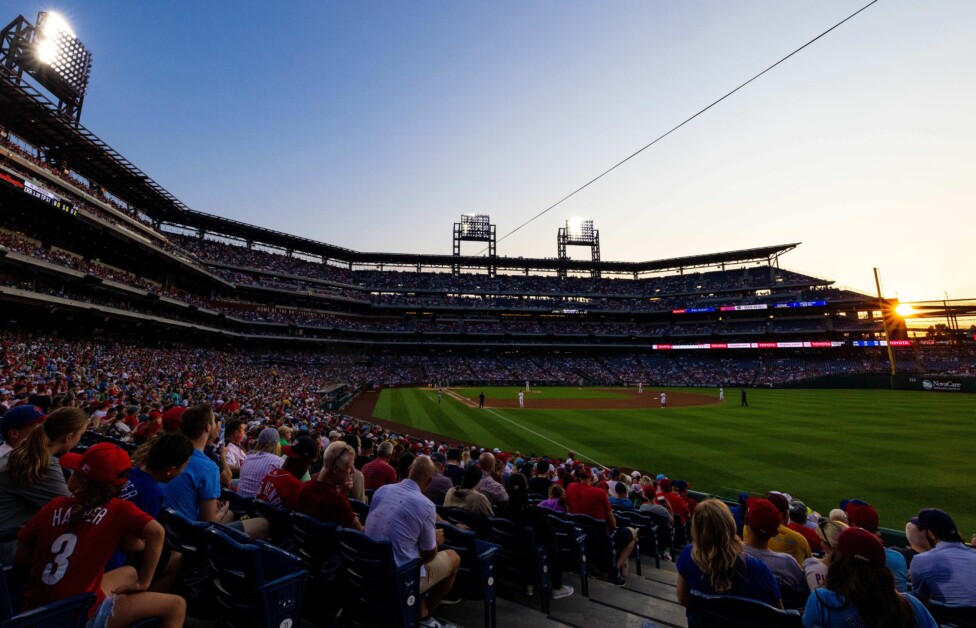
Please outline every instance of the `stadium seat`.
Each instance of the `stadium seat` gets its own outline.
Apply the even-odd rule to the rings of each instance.
[[[361,500],[350,498],[349,501],[353,511],[359,519],[364,526],[369,512],[369,505]]]
[[[338,611],[341,605],[340,577],[342,572],[342,565],[339,555],[339,532],[342,528],[333,522],[321,522],[305,514],[292,512],[290,516],[294,542],[294,551],[310,574],[308,598],[316,600],[316,604],[306,606],[306,615],[315,621],[323,612]]]
[[[583,514],[570,514],[568,520],[586,534],[587,554],[590,568],[596,568],[602,570],[612,579],[617,575],[616,562],[617,553],[613,537],[608,534],[605,522]]]
[[[792,588],[781,585],[780,589],[784,608],[787,609],[798,609],[802,611],[805,607],[810,594],[809,589],[805,587],[797,589]]]
[[[439,513],[443,519],[455,525],[463,525],[475,533],[480,538],[487,538],[490,532],[492,519],[473,514],[469,511],[459,508],[442,508]]]
[[[638,532],[639,547],[638,558],[641,552],[645,552],[655,557],[655,567],[660,570],[660,551],[658,545],[657,526],[649,516],[641,513],[640,512],[624,512],[617,516],[629,525],[628,526],[636,528]]]
[[[252,503],[254,515],[265,519],[270,523],[270,534],[267,541],[288,551],[292,549],[291,511],[287,509],[274,506],[266,501],[255,499]]]
[[[401,566],[396,565],[391,542],[373,539],[360,532],[343,528],[339,534],[339,551],[345,573],[346,584],[343,607],[337,620],[340,625],[348,618],[353,618],[357,621],[373,621],[385,625],[395,625],[411,628],[417,625],[421,559],[415,559]]]
[[[551,586],[549,575],[548,557],[545,548],[535,542],[535,535],[531,527],[518,527],[512,521],[500,518],[492,519],[490,538],[491,542],[499,546],[498,561],[498,572],[522,586],[531,585],[538,588],[542,598],[542,613],[549,615]]]
[[[236,519],[240,519],[243,515],[254,516],[253,498],[243,497],[234,491],[224,488],[221,492],[220,500],[229,504],[229,510],[234,514]]]
[[[495,618],[495,570],[498,548],[494,545],[477,538],[474,532],[463,531],[449,524],[438,523],[437,527],[444,531],[444,541],[442,548],[451,549],[458,553],[461,563],[452,591],[464,599],[484,601],[484,628],[494,628],[496,623]]]
[[[950,606],[938,601],[929,599],[928,604],[929,610],[938,624],[944,628],[976,628],[976,607],[970,607]]]
[[[96,595],[88,593],[75,596],[19,614],[15,612],[23,606],[23,591],[21,586],[11,586],[11,582],[23,585],[26,574],[16,568],[0,566],[0,619],[0,628],[84,628],[87,622],[87,613],[96,601]]]
[[[10,617],[0,617],[0,627],[5,628],[86,628],[88,610],[97,602],[94,594],[87,593],[75,596]]]
[[[803,625],[800,613],[794,610],[782,610],[756,600],[730,595],[708,595],[692,590],[688,613],[688,628],[752,628],[759,626],[774,628],[798,628]]]
[[[190,521],[171,509],[165,509],[160,513],[159,521],[165,528],[167,545],[172,551],[181,553],[184,563],[180,575],[177,591],[187,599],[188,613],[195,617],[213,617],[213,589],[206,557],[206,546],[205,533],[213,524]]]
[[[220,530],[212,528],[205,532],[211,573],[217,594],[217,603],[222,610],[221,623],[231,627],[300,625],[305,584],[308,576],[298,557],[262,541],[245,544],[238,543]]]
[[[589,574],[586,547],[586,534],[576,525],[557,516],[550,514],[549,519],[557,539],[560,554],[558,558],[562,567],[566,570],[574,572],[580,575],[581,583],[581,593],[583,597],[589,597],[588,580]]]
[[[659,568],[659,562],[660,554],[667,551],[671,551],[674,539],[673,534],[673,523],[665,516],[661,516],[648,512],[637,513],[646,517],[653,523],[656,528],[656,541],[658,562],[656,563]]]

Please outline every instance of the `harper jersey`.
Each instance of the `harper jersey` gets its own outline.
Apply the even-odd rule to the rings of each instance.
[[[55,498],[40,510],[17,535],[20,545],[29,550],[33,560],[30,569],[25,595],[25,611],[82,593],[91,592],[97,596],[97,603],[92,607],[89,616],[93,616],[105,596],[100,587],[104,570],[112,554],[127,535],[140,533],[153,518],[131,503],[114,497],[105,505],[89,509],[78,524],[69,529],[72,511],[79,507],[77,498],[72,496]]]

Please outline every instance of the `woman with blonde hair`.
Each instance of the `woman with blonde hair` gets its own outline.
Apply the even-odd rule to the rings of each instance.
[[[8,453],[0,462],[0,529],[19,528],[29,521],[41,508],[54,498],[71,495],[57,457],[71,450],[80,440],[88,426],[88,417],[80,408],[66,407],[53,411],[40,426],[34,428],[22,444]],[[0,560],[9,565],[16,542],[10,542],[0,545]]]
[[[763,561],[744,555],[743,542],[737,535],[735,521],[727,505],[718,499],[707,499],[697,505],[691,523],[691,535],[692,543],[684,547],[676,563],[678,573],[677,588],[677,598],[680,605],[689,606],[692,590],[706,594],[731,595],[753,599],[783,609],[779,587],[770,569]]]
[[[816,531],[826,555],[822,558],[811,557],[805,560],[802,566],[809,589],[812,591],[823,586],[826,580],[830,556],[836,546],[837,540],[842,531],[848,528],[848,525],[838,520],[824,520],[820,521]]]

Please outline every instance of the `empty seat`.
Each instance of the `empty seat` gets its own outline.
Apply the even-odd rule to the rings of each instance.
[[[212,528],[205,533],[211,574],[214,580],[217,602],[222,611],[221,622],[233,627],[300,625],[305,585],[308,574],[298,557],[262,541],[243,544],[232,539],[220,529]]]

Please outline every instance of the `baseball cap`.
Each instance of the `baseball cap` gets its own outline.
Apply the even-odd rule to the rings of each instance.
[[[758,532],[767,537],[772,537],[777,535],[781,521],[781,513],[773,503],[767,499],[752,498],[747,502],[746,523]]]
[[[446,463],[446,457],[443,453],[435,452],[429,455],[432,461],[444,464]]]
[[[683,490],[687,489],[690,485],[687,481],[679,479],[673,482],[673,487],[678,490]]]
[[[663,492],[668,492],[671,490],[672,484],[668,478],[664,478],[659,481],[659,486]]]
[[[270,427],[266,427],[259,434],[257,442],[258,447],[277,442],[279,441],[279,431]]]
[[[844,499],[839,502],[839,508],[846,512],[849,505],[852,504],[864,506],[869,505],[866,501],[859,499],[855,498],[853,499]]]
[[[662,480],[667,479],[667,477],[665,474],[661,473],[657,475],[655,479],[660,482]]]
[[[807,506],[803,502],[798,500],[794,500],[789,506],[789,510],[791,518],[799,519],[801,518],[805,519],[808,511]]]
[[[848,518],[849,525],[868,530],[872,532],[877,531],[879,524],[879,515],[874,507],[867,505],[861,505],[849,503],[846,511]]]
[[[951,536],[958,535],[956,526],[952,518],[945,512],[939,509],[929,508],[920,510],[918,516],[911,519],[910,522],[915,524],[921,530],[928,530],[937,536],[943,539]]]
[[[583,478],[589,478],[593,477],[591,469],[585,466],[581,466],[578,470],[578,477],[582,479]]]
[[[64,454],[59,461],[63,468],[72,469],[82,477],[95,483],[122,486],[128,481],[128,473],[131,468],[131,461],[129,455],[122,449],[114,444],[103,442],[91,446],[82,454]]]
[[[768,492],[763,498],[768,501],[781,513],[786,513],[789,509],[789,501],[784,494],[777,492]]]
[[[286,445],[281,448],[284,455],[290,458],[311,461],[315,459],[318,453],[318,449],[313,439],[308,436],[301,436],[291,445]]]
[[[641,475],[640,471],[635,470],[630,473],[632,478],[636,479],[640,479]]]
[[[173,406],[165,411],[162,415],[163,430],[170,432],[180,431],[180,419],[187,408],[180,406]]]
[[[853,527],[849,527],[840,533],[837,540],[835,550],[845,556],[866,562],[875,566],[886,566],[886,557],[884,547],[879,539],[872,533],[864,529]]]
[[[6,438],[8,431],[12,429],[20,429],[30,425],[34,425],[43,422],[46,416],[42,409],[35,405],[20,405],[12,408],[5,413],[0,420],[0,433]]]

